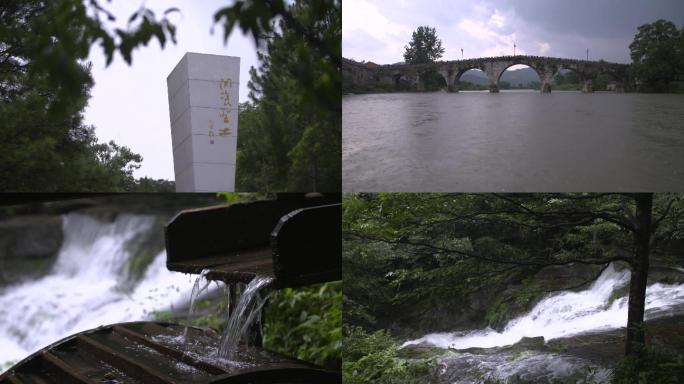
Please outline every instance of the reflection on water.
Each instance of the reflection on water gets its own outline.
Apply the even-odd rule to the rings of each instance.
[[[684,186],[684,95],[669,95],[561,92],[544,94],[534,91],[511,91],[493,94],[487,92],[374,94],[344,96],[343,101],[343,182],[345,191],[657,191],[681,190]]]

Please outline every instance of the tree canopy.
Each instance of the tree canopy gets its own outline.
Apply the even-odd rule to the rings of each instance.
[[[682,51],[684,35],[684,29],[680,32],[671,21],[662,20],[640,26],[634,40],[629,46],[631,54],[632,63],[631,70],[633,75],[643,83],[644,90],[666,91],[671,81],[675,80],[684,63],[684,52]]]
[[[0,2],[0,156],[0,191],[133,191],[143,186],[133,178],[133,171],[139,168],[143,157],[113,142],[98,143],[94,127],[83,125],[83,114],[93,82],[89,66],[81,63],[87,58],[92,45],[101,44],[109,64],[115,52],[120,52],[126,61],[131,62],[131,49],[140,44],[146,44],[154,35],[163,45],[168,35],[173,36],[173,26],[164,19],[157,21],[151,11],[142,8],[129,20],[130,30],[115,30],[111,36],[105,24],[113,18],[97,1],[61,0],[50,2],[33,0]],[[144,189],[157,184],[146,179]]]
[[[266,43],[266,52],[257,52],[261,64],[259,70],[251,68],[249,84],[251,103],[241,105],[240,122],[240,135],[238,146],[237,186],[241,190],[260,190],[264,191],[303,190],[335,191],[341,189],[341,94],[339,86],[339,67],[334,63],[340,57],[339,46],[327,40],[340,40],[341,10],[339,1],[300,0],[287,7],[292,18],[281,18],[279,31],[271,30],[272,36]],[[310,38],[302,40],[301,28],[307,31]]]
[[[445,50],[442,46],[441,40],[437,36],[436,29],[428,26],[419,26],[412,34],[412,38],[408,46],[405,47],[404,59],[406,63],[413,64],[431,63],[441,58]]]

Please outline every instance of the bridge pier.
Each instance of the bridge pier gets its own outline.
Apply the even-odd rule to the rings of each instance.
[[[414,73],[412,77],[413,77],[412,81],[413,85],[417,91],[421,92],[425,90],[425,85],[423,81],[419,72],[415,72],[417,73]]]
[[[488,65],[485,65],[482,69],[488,77],[489,81],[489,93],[499,93],[499,87],[498,82],[500,77],[502,73],[506,68],[506,63],[488,63]]]
[[[537,70],[538,75],[540,76],[541,86],[540,92],[544,93],[551,93],[551,84],[553,83],[553,79],[557,68],[550,67],[546,66],[548,67],[543,67]]]
[[[592,79],[586,79],[583,85],[582,92],[585,93],[593,93],[594,91],[593,87],[593,83]]]
[[[452,93],[456,93],[459,91],[457,82],[455,80],[456,75],[454,74],[450,74],[447,78],[447,92]]]
[[[452,72],[454,71],[450,69],[448,70],[443,70],[439,71],[440,74],[444,79],[446,83],[447,87],[447,92],[449,93],[458,92],[458,89],[456,85],[455,87],[455,81],[456,73]]]

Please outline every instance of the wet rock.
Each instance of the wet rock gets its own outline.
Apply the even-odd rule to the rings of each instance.
[[[684,256],[680,253],[661,254],[655,253],[651,255],[649,272],[648,277],[648,284],[660,283],[669,284],[680,284],[684,283],[684,267]]]
[[[626,332],[623,328],[609,331],[589,333],[565,338],[556,339],[552,341],[556,345],[561,347],[565,353],[585,359],[611,367],[618,363],[624,357]],[[684,317],[684,313],[672,316],[646,321],[646,345],[657,345],[662,348],[678,351],[684,350]]]
[[[425,344],[418,344],[416,345],[410,345],[398,350],[397,356],[404,359],[428,359],[442,355],[447,351],[444,349]]]
[[[543,336],[537,337],[523,337],[520,341],[513,345],[514,348],[519,349],[540,349],[544,348],[545,340]]]
[[[54,262],[61,246],[63,238],[62,221],[61,216],[45,215],[27,215],[16,217],[0,222],[0,285],[12,284],[28,278],[37,278],[47,273]]]

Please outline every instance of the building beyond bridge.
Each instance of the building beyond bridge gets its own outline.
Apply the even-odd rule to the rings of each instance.
[[[445,80],[448,92],[458,92],[459,79],[467,71],[471,69],[479,69],[485,73],[489,81],[489,92],[499,92],[499,80],[506,69],[514,65],[526,65],[535,70],[540,79],[540,92],[550,92],[554,76],[562,69],[574,71],[579,76],[584,92],[593,92],[593,84],[598,75],[606,75],[611,77],[616,90],[632,89],[627,69],[630,65],[597,61],[591,61],[546,57],[517,55],[513,56],[489,57],[463,60],[445,61],[423,64],[405,64],[379,65],[372,63],[362,63],[347,59],[343,59],[343,79],[346,88],[372,90],[390,90],[407,89],[420,91],[425,89],[423,76],[428,73],[439,73]]]

